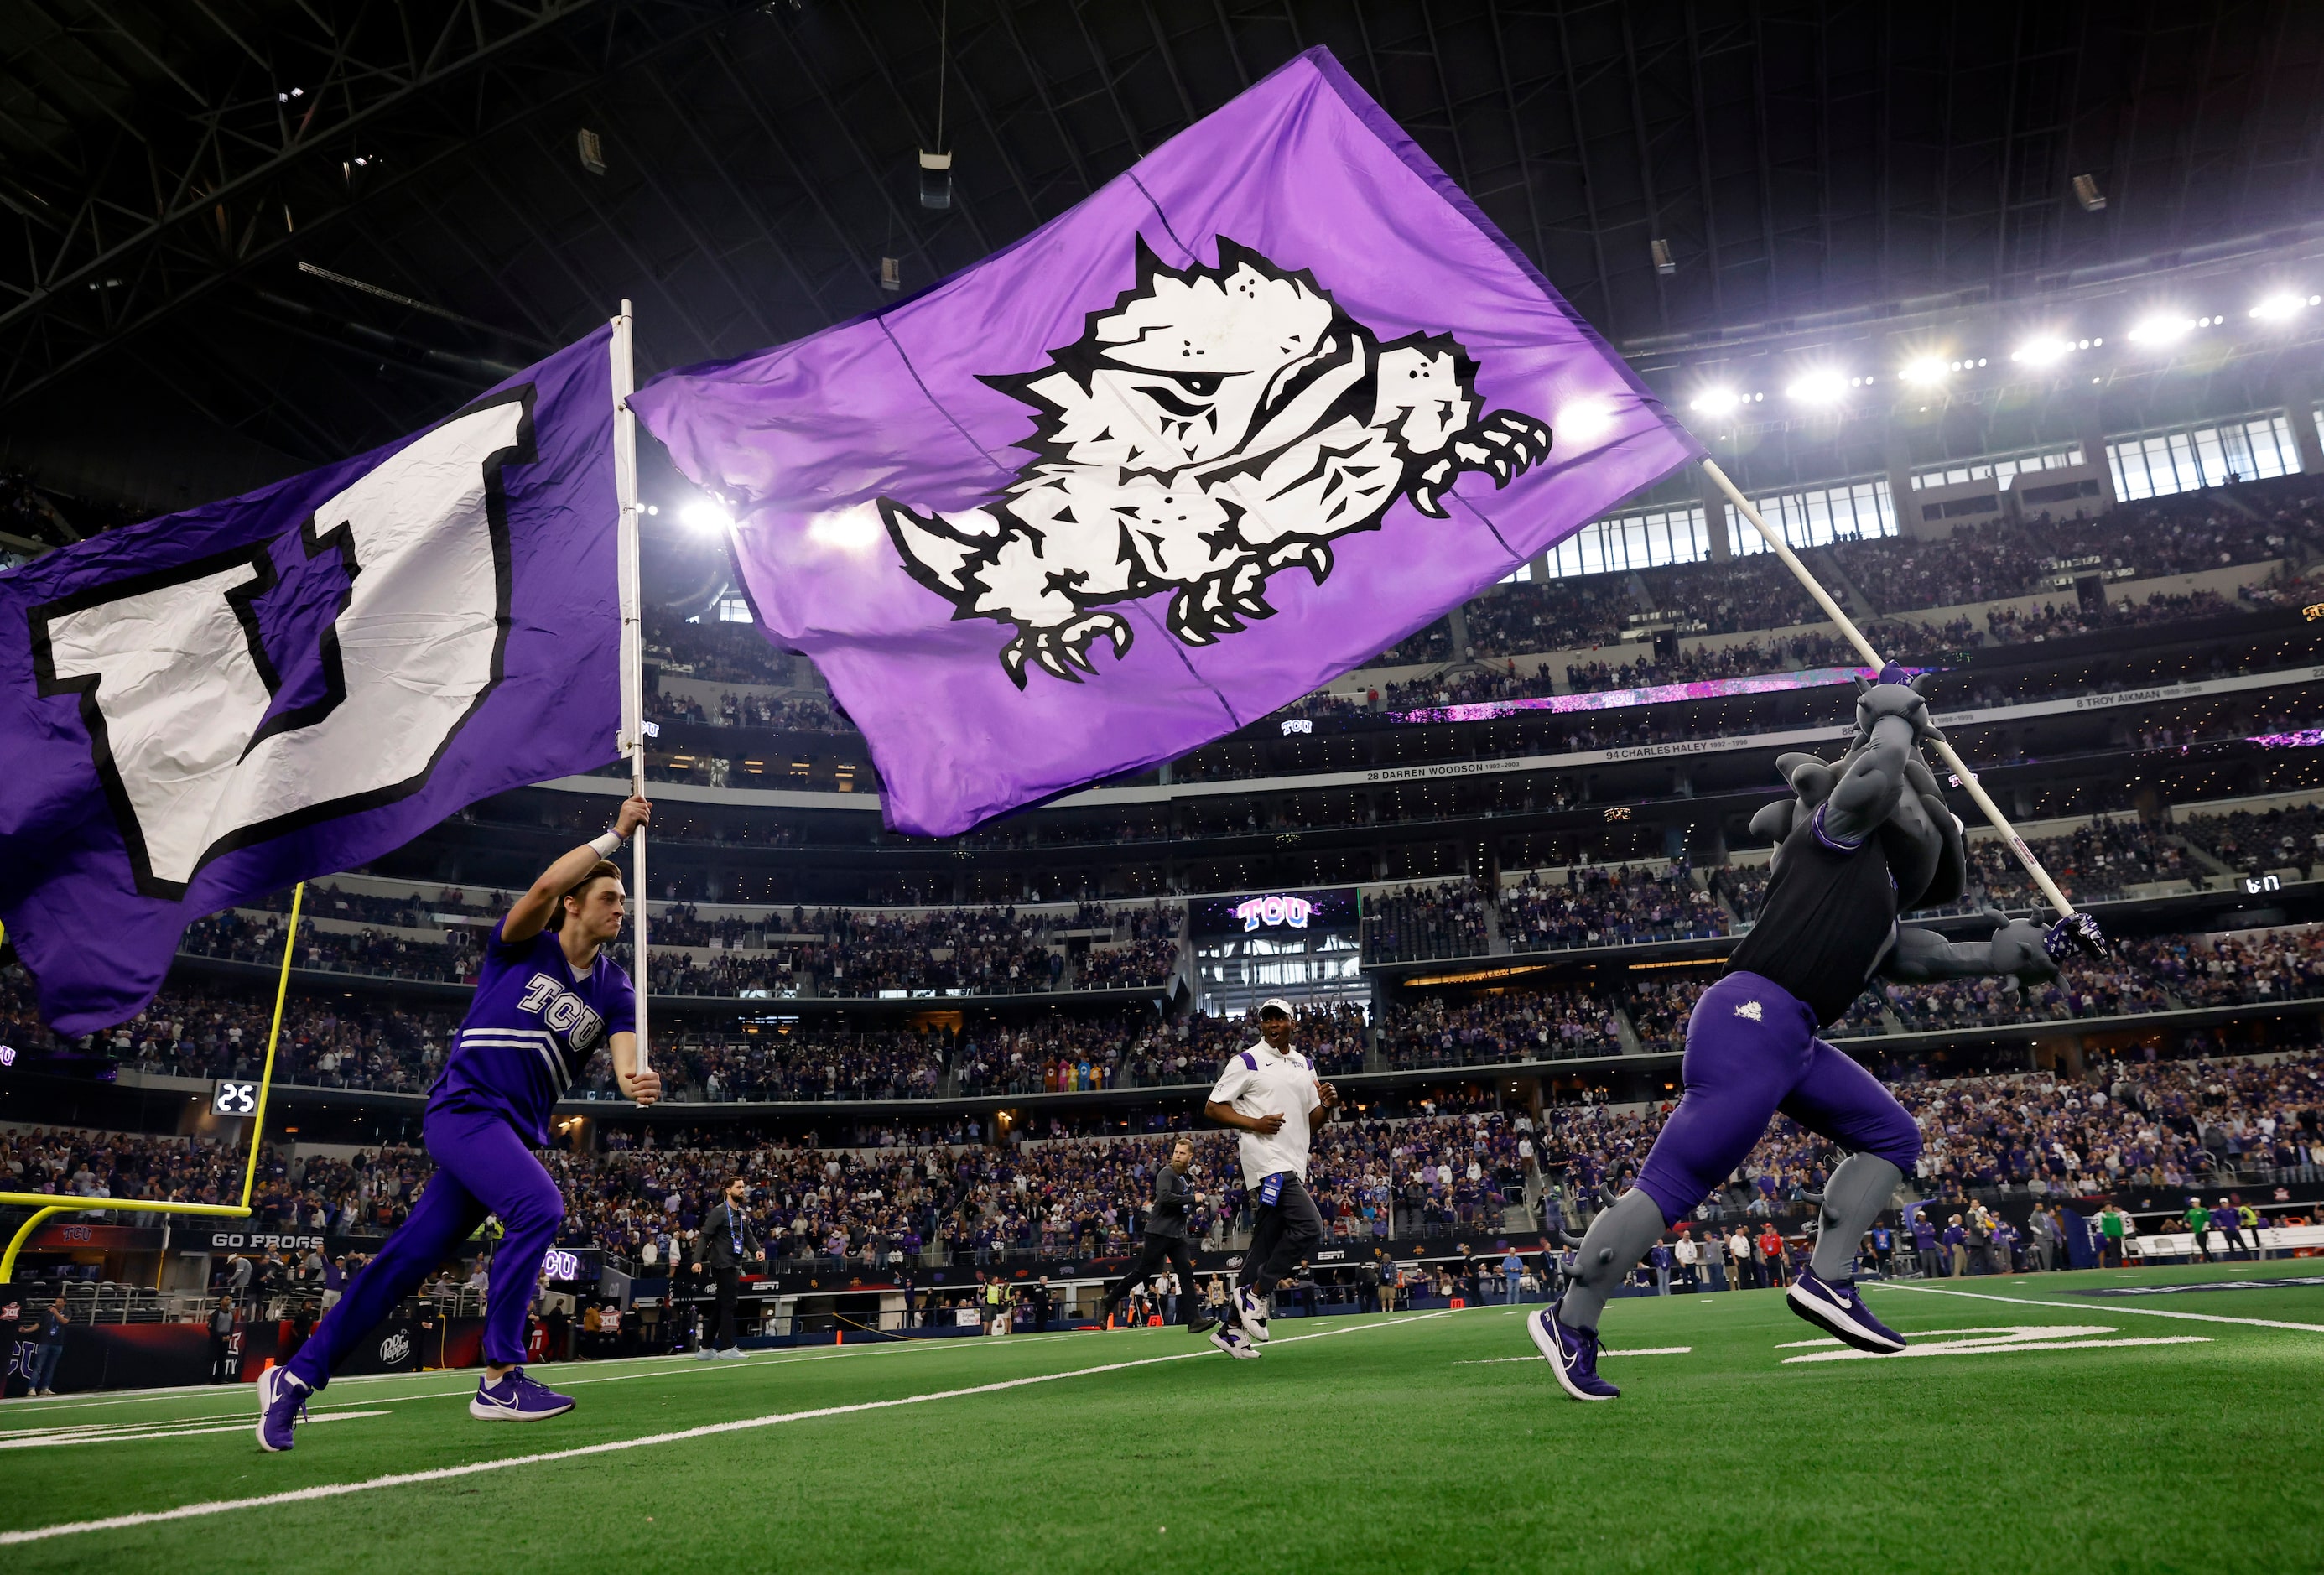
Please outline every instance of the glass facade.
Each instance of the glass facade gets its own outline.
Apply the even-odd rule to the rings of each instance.
[[[2107,439],[2107,453],[2117,497],[2125,502],[2172,495],[2204,488],[2299,473],[2301,464],[2288,414],[2279,411],[2257,413],[2197,427],[2177,428]]]
[[[1883,475],[1833,483],[1803,490],[1755,498],[1753,502],[1768,523],[1782,531],[1788,545],[1796,549],[1824,546],[1835,540],[1867,539],[1897,536],[1898,530],[1887,479]],[[1738,520],[1733,543],[1737,557],[1769,550],[1748,521]]]
[[[2086,455],[2080,445],[2063,447],[1951,463],[1914,471],[1909,483],[1914,491],[1962,484],[1974,481],[1994,480],[1997,490],[2006,490],[2013,479],[2019,474],[2083,465]]]
[[[1711,555],[1704,508],[1700,503],[1680,507],[1634,511],[1593,521],[1554,548],[1548,556],[1549,576],[1556,578],[1622,572],[1705,560]]]

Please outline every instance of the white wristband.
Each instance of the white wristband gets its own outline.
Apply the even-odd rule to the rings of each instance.
[[[601,859],[610,859],[622,846],[622,839],[617,832],[608,831],[595,839],[588,844]]]

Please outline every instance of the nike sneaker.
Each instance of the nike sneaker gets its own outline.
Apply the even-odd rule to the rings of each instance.
[[[1803,1269],[1786,1293],[1791,1311],[1856,1349],[1880,1354],[1891,1354],[1906,1349],[1906,1339],[1885,1325],[1869,1312],[1853,1281],[1841,1279],[1826,1280],[1811,1268]]]
[[[572,1410],[576,1401],[528,1377],[521,1368],[512,1368],[497,1384],[480,1380],[479,1387],[468,1408],[472,1416],[484,1421],[527,1422],[548,1419]]]
[[[1571,1396],[1581,1401],[1607,1401],[1618,1397],[1619,1389],[1600,1377],[1595,1368],[1601,1347],[1595,1331],[1584,1331],[1562,1323],[1555,1303],[1527,1319],[1527,1331],[1541,1355],[1550,1363],[1560,1386]]]
[[[309,1388],[280,1366],[264,1369],[257,1383],[260,1414],[255,1433],[263,1449],[270,1452],[285,1452],[293,1448],[293,1423],[303,1419]]]

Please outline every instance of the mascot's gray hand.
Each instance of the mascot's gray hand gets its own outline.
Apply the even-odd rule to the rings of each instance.
[[[1911,725],[1916,744],[1926,737],[1931,723],[1925,698],[1904,684],[1884,683],[1872,686],[1859,695],[1857,710],[1858,737],[1868,739],[1878,721],[1891,716],[1904,719]]]
[[[1987,909],[1985,916],[2001,922],[1989,939],[1991,967],[1995,974],[2008,974],[2028,981],[2057,978],[2061,970],[2045,945],[2046,931],[2040,926],[2025,920],[2006,920],[1997,912]]]

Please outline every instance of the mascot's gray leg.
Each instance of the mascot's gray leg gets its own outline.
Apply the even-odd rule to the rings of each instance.
[[[1828,1180],[1821,1204],[1819,1236],[1811,1258],[1814,1274],[1827,1280],[1847,1280],[1865,1234],[1892,1198],[1904,1174],[1892,1161],[1861,1151],[1842,1161]]]
[[[1605,1302],[1666,1229],[1659,1204],[1645,1192],[1633,1188],[1593,1220],[1577,1253],[1574,1275],[1558,1305],[1558,1320],[1568,1327],[1594,1331]]]

